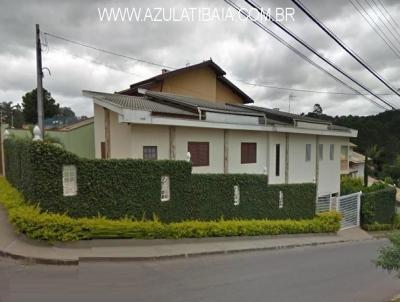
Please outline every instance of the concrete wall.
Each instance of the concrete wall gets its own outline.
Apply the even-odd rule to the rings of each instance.
[[[319,161],[318,193],[318,194],[331,193],[340,193],[340,155],[341,145],[345,145],[348,144],[349,139],[337,137],[327,137],[319,136],[319,143],[323,145],[323,159]],[[329,156],[330,148],[330,144],[334,144],[334,160],[331,160]]]
[[[260,174],[264,174],[264,168],[267,167],[267,133],[263,132],[245,131],[238,131],[230,130],[227,132],[228,142],[228,173],[239,173]],[[241,142],[256,143],[257,145],[257,158],[256,163],[242,164],[241,161]],[[222,157],[222,161],[225,159]]]
[[[63,145],[67,151],[71,152],[81,157],[88,158],[95,158],[95,147],[94,126],[94,122],[86,125],[72,129],[68,131],[52,130],[45,130],[45,136],[50,135],[49,136],[60,140]],[[32,135],[30,130],[24,129],[8,129],[9,132],[16,137],[21,138],[32,139]]]
[[[143,125],[136,124],[131,126],[132,131],[131,148],[131,158],[143,158],[143,146],[157,146],[158,159],[169,159],[169,126]]]
[[[289,183],[298,183],[311,182],[315,181],[316,173],[316,135],[311,135],[289,134],[289,160],[288,179]],[[306,161],[306,144],[311,144],[311,161]]]
[[[188,149],[188,141],[197,142],[209,142],[209,166],[193,167],[193,173],[224,173],[224,130],[220,129],[193,128],[189,127],[176,127],[176,159],[181,160],[185,160]]]
[[[105,138],[104,117],[104,108],[98,105],[94,104],[94,127],[95,147],[95,157],[97,158],[101,158],[101,142],[105,142]]]
[[[226,130],[226,145],[228,150],[227,173],[240,173],[263,174],[266,166],[270,184],[291,183],[301,183],[318,181],[318,194],[331,193],[340,193],[340,155],[341,145],[348,145],[348,138],[320,136],[303,134],[289,134],[272,132],[252,131]],[[146,125],[118,123],[118,114],[111,112],[110,116],[111,132],[111,158],[143,158],[143,146],[157,146],[158,159],[170,159],[170,126]],[[175,152],[177,160],[186,160],[188,149],[188,142],[209,142],[209,166],[193,167],[193,173],[224,173],[224,153],[225,145],[223,129],[214,129],[177,126],[175,132]],[[257,162],[250,164],[241,164],[241,142],[252,142],[257,143]],[[104,130],[99,128],[104,126],[104,121],[100,119],[99,125],[95,125],[95,133],[96,139],[104,139]],[[276,175],[276,144],[280,144],[280,174]],[[311,144],[311,161],[306,161],[306,144]],[[318,144],[323,144],[323,159],[317,161],[318,151]],[[330,160],[330,144],[334,144],[334,159]],[[96,113],[102,114],[99,108],[95,108]],[[100,146],[98,140],[96,146]]]

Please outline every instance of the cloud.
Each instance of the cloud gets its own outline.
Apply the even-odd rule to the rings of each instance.
[[[34,41],[34,24],[40,23],[42,30],[70,39],[130,56],[174,67],[182,67],[188,63],[193,64],[211,58],[226,71],[228,77],[260,104],[287,110],[288,106],[289,91],[247,85],[237,79],[269,85],[325,91],[352,92],[300,58],[249,21],[177,22],[103,22],[99,21],[98,8],[108,7],[137,8],[159,7],[180,9],[193,7],[228,8],[224,1],[174,1],[170,0],[140,1],[56,1],[44,0],[32,2],[17,1],[3,1],[0,13],[0,36],[4,42],[0,47],[0,95],[4,100],[19,102],[23,94],[35,87],[36,83]],[[112,92],[127,88],[130,84],[159,73],[162,68],[102,53],[47,36],[48,52],[43,53],[43,65],[51,69],[51,77],[45,72],[44,85],[62,106],[70,106],[79,114],[91,115],[92,103],[81,95],[81,90],[88,89]],[[303,0],[304,4],[344,41],[386,79],[396,87],[400,87],[400,62],[351,4],[345,0],[331,1]],[[294,22],[286,22],[285,25],[357,79],[376,92],[388,93],[387,89],[348,55],[302,13],[297,8]],[[309,112],[315,102],[321,104],[325,112],[331,114],[373,114],[381,110],[360,96],[301,93],[294,91],[291,106],[292,112]],[[395,19],[400,20],[400,2],[393,0],[384,0],[385,7]],[[291,1],[260,1],[260,5],[273,9],[277,7],[294,7]],[[289,41],[308,56],[320,63],[314,56],[286,36],[271,24],[264,23],[272,30]],[[400,107],[400,98],[393,96],[384,97]],[[237,0],[238,4],[245,6],[244,0]]]

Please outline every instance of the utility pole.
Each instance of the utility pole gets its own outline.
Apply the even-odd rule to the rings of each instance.
[[[36,52],[37,74],[37,109],[38,125],[40,129],[41,134],[41,138],[43,141],[44,133],[44,118],[43,97],[43,91],[42,82],[43,76],[42,63],[41,46],[40,35],[40,31],[39,24],[36,24]]]

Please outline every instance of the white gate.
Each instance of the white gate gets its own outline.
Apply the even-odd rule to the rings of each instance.
[[[336,204],[337,211],[341,213],[342,217],[341,225],[341,229],[345,229],[358,226],[360,225],[360,206],[361,192],[357,192],[359,193],[355,193],[338,197],[337,200],[337,206]]]
[[[329,194],[319,196],[317,200],[316,207],[316,213],[326,212],[331,210],[335,210],[341,213],[342,217],[341,225],[341,229],[345,229],[358,226],[360,225],[360,208],[361,192],[351,194],[337,197],[333,197]]]

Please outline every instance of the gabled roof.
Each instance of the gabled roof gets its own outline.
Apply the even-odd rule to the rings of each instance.
[[[225,79],[226,72],[219,66],[210,59],[197,64],[191,65],[181,68],[176,69],[171,71],[166,71],[160,74],[139,82],[130,85],[130,88],[117,92],[123,94],[137,94],[137,89],[142,88],[146,89],[155,84],[169,77],[199,68],[206,67],[210,67],[215,71],[217,80],[221,81],[221,83],[227,86],[231,89],[244,100],[244,103],[254,103],[254,100],[249,97],[248,95],[226,78]]]

